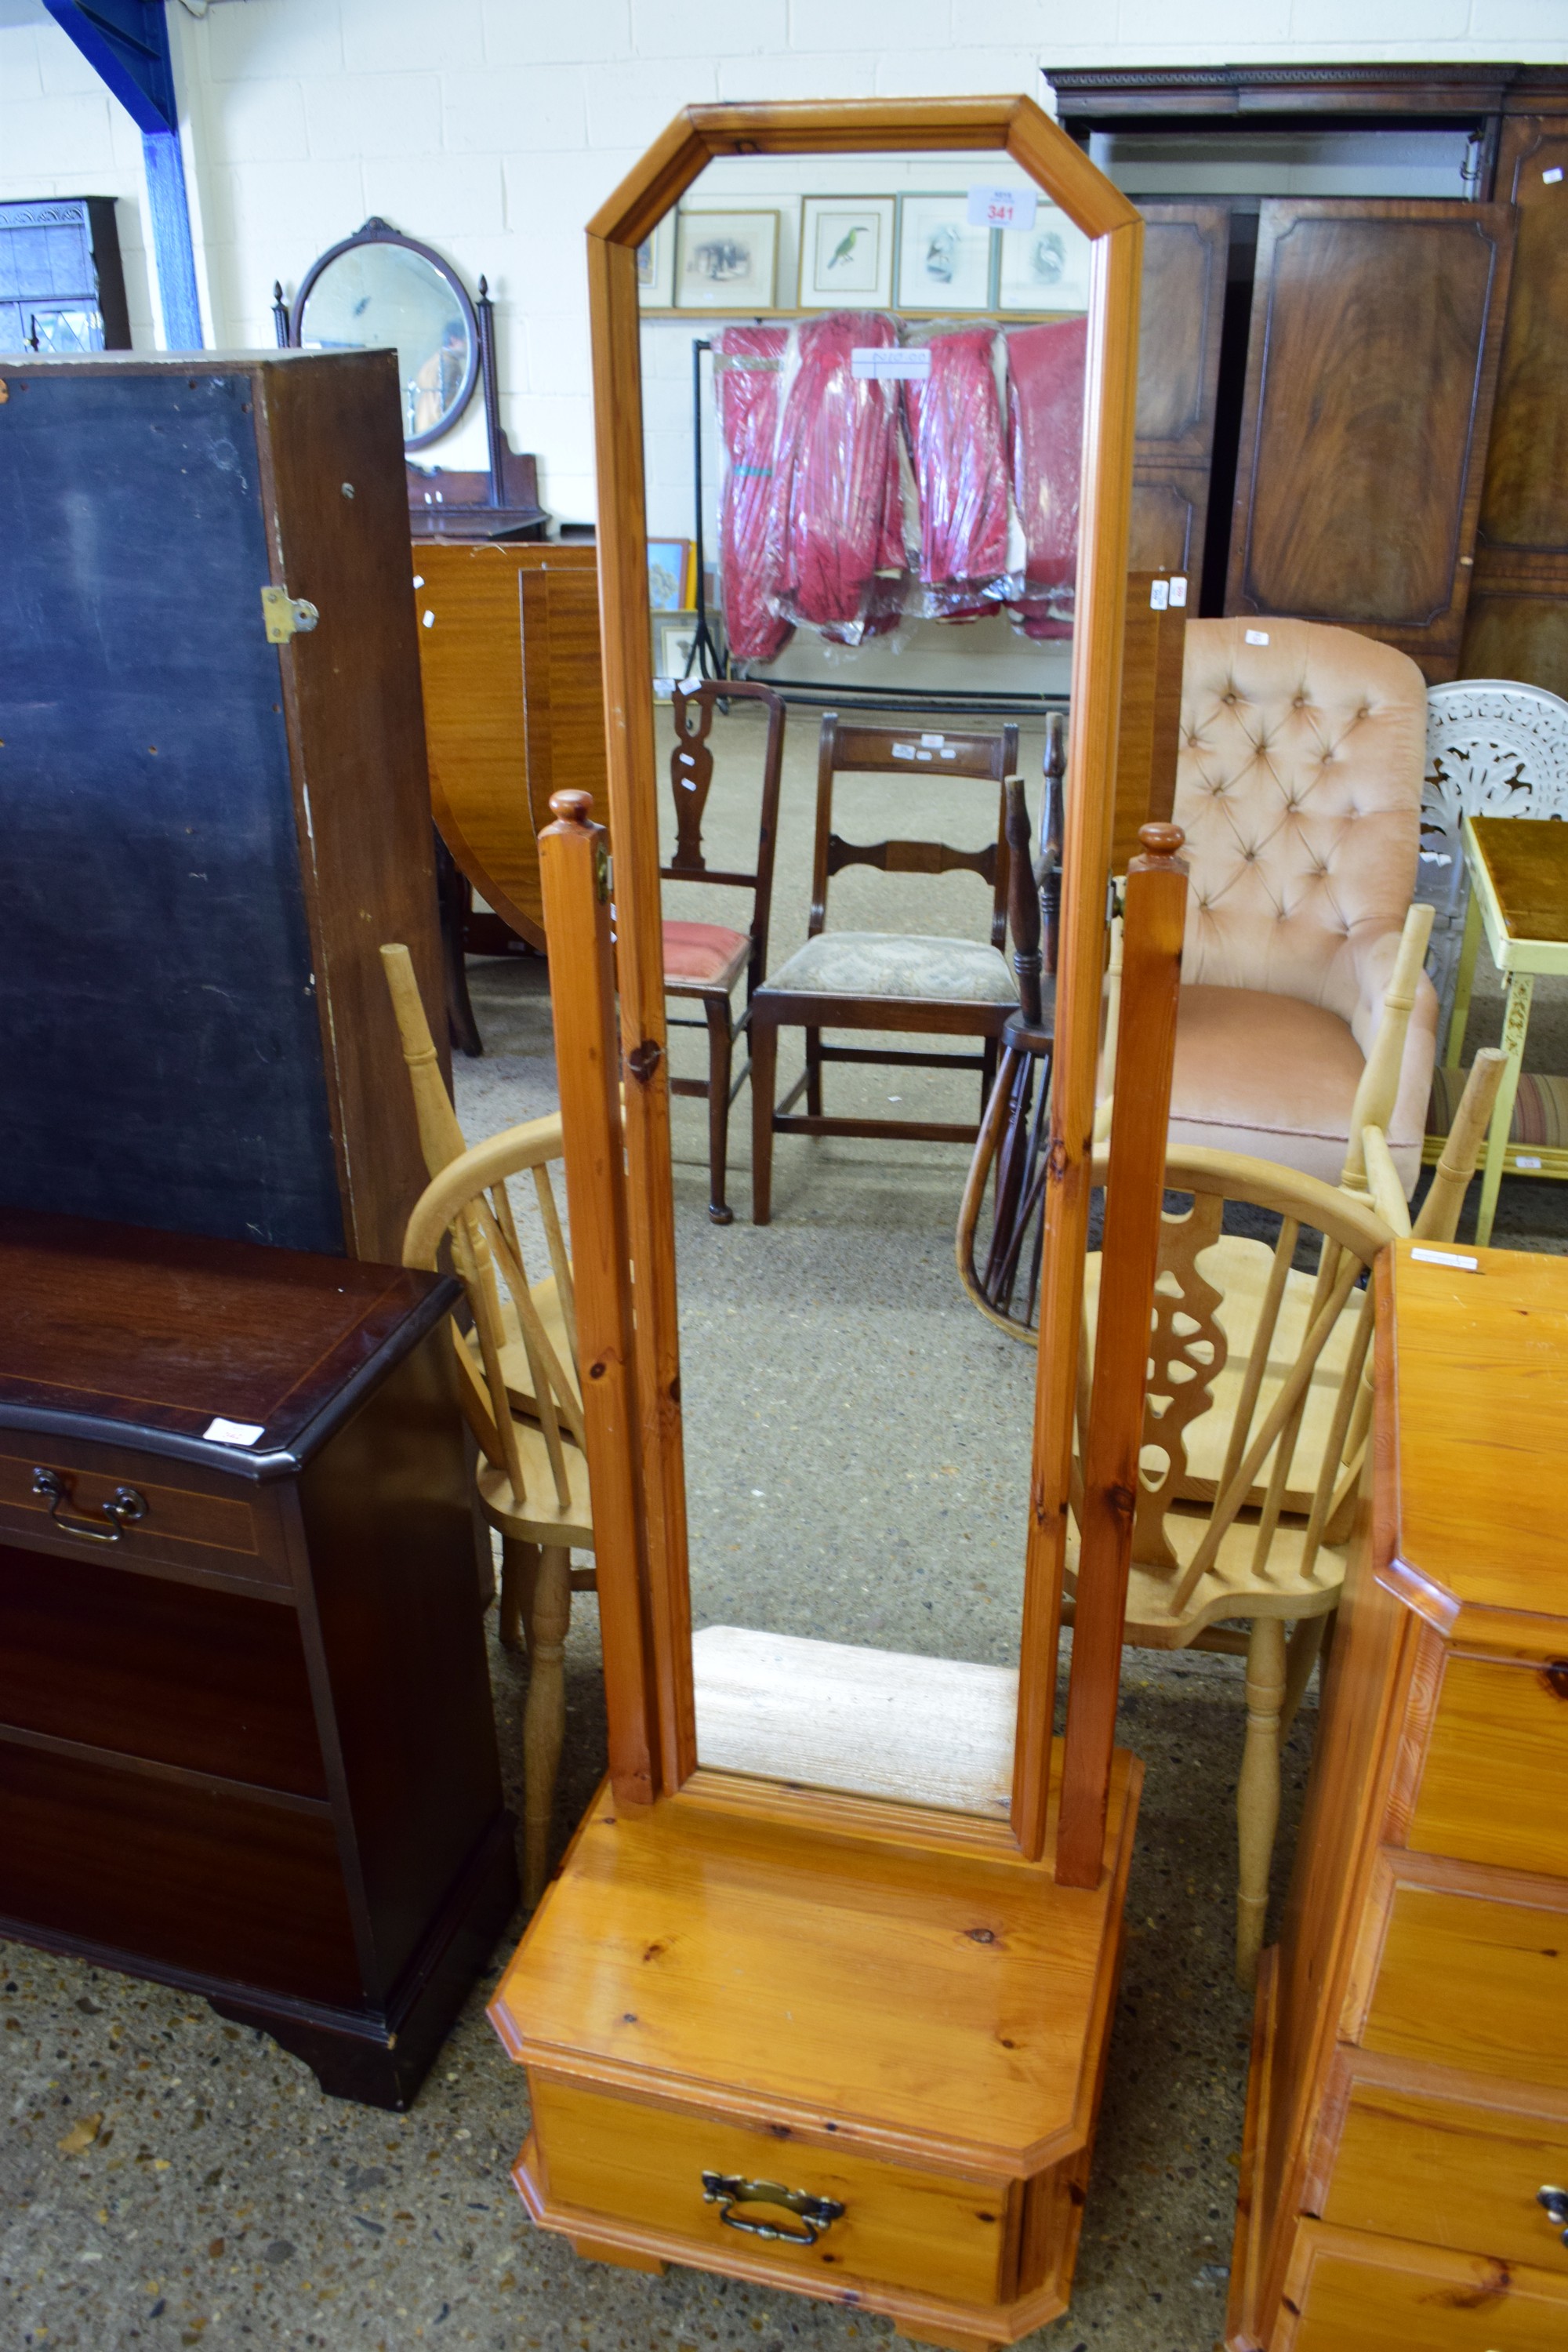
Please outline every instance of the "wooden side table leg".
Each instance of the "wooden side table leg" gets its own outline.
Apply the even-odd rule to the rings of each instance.
[[[1459,1068],[1473,987],[1474,971],[1482,927],[1479,897],[1472,882],[1470,887],[1444,1059],[1445,1067]]]
[[[1515,1104],[1532,997],[1533,974],[1512,972],[1510,976],[1501,1044],[1507,1058],[1494,1105],[1483,1164],[1483,1180],[1476,1232],[1477,1245],[1485,1247],[1490,1241]]]
[[[752,1223],[764,1226],[771,1221],[771,1191],[778,1028],[765,1018],[759,1019],[753,1005],[751,1027],[752,1150]]]

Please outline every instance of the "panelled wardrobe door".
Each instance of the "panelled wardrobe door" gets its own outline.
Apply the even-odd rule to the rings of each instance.
[[[1509,286],[1513,231],[1510,207],[1430,200],[1268,201],[1262,206],[1226,596],[1227,614],[1289,615],[1345,625],[1409,652],[1432,682],[1453,677],[1458,663]]]
[[[1497,188],[1518,207],[1513,271],[1460,676],[1521,678],[1568,697],[1568,112],[1504,118]]]
[[[1136,433],[1129,562],[1131,572],[1202,572],[1226,276],[1230,214],[1224,205],[1151,202],[1139,205],[1144,223]]]

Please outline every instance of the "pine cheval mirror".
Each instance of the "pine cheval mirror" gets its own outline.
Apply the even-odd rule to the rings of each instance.
[[[609,1769],[501,1983],[490,2016],[529,2080],[533,2127],[513,2175],[531,2216],[589,2257],[651,2272],[672,2261],[881,2313],[910,2338],[963,2348],[1011,2343],[1067,2307],[1110,2029],[1141,1767],[1111,1744],[1121,1634],[1113,1567],[1096,1619],[1095,1463],[1135,1480],[1152,1255],[1130,1259],[1123,1398],[1074,1466],[1128,541],[1142,225],[1133,208],[1030,100],[996,99],[692,107],[673,123],[589,226],[609,808],[562,794],[542,846],[608,1727]],[[1053,677],[1070,711],[1037,1354],[1028,1364],[1008,1507],[1018,1538],[1004,1665],[877,1647],[872,1561],[820,1577],[816,1612],[750,1630],[715,1620],[751,1589],[767,1618],[766,1493],[727,1532],[722,1586],[708,1493],[687,1495],[664,922],[687,913],[671,855],[672,706],[649,606],[649,543],[685,537],[693,370],[732,667],[789,705],[778,867],[812,836],[811,780],[823,710],[840,698],[839,765],[855,769],[885,708],[909,771],[844,776],[833,824],[923,823],[943,790],[973,830],[952,873],[910,843],[883,842],[868,873],[836,874],[825,940],[855,940],[866,892],[913,872],[933,898],[948,948],[1005,880],[995,766],[1018,736],[976,715],[1023,692],[1027,760],[1029,697]],[[819,466],[818,554],[837,585],[795,573],[749,620],[732,595],[742,463],[774,499],[799,403],[909,456],[912,394],[934,397],[938,339],[958,330],[970,373],[951,379],[943,430],[959,462],[968,416],[1003,414],[1005,332],[1068,321],[1081,377],[1076,558],[1053,590],[1013,542],[971,614],[940,604],[916,530],[871,560],[842,608],[845,535],[831,504],[868,444],[790,458]],[[813,1142],[772,1233],[683,1225],[682,1251],[730,1252],[761,1380],[779,1300],[757,1270],[818,1264],[831,1239],[803,1204]],[[1113,1137],[1102,1297],[1115,1289],[1113,1225],[1158,1220],[1164,1131],[1155,1050],[1145,1118]],[[971,1078],[942,1078],[968,1118],[877,1146],[875,1121],[845,1120],[847,1166],[923,1182],[920,1133],[949,1138],[942,1175],[955,1210],[975,1099]],[[1053,1735],[1068,1488],[1081,1477],[1078,1630],[1065,1736]],[[722,782],[773,741],[757,696],[706,709]],[[1165,909],[1155,967],[1174,1007],[1181,872],[1156,856],[1147,889]],[[803,912],[777,887],[769,972],[798,968]],[[771,1439],[782,1478],[845,1478],[843,1461],[790,1461],[787,1414]],[[673,717],[690,732],[704,653],[686,644]],[[993,698],[953,688],[961,621]],[[944,1441],[940,1400],[907,1474],[928,1482]],[[738,869],[755,804],[707,860]],[[1131,905],[1123,1005],[1142,983]],[[737,441],[731,385],[763,439]],[[1093,1413],[1110,1358],[1102,1309]],[[973,1071],[995,1042],[969,1024]],[[950,1244],[941,1280],[963,1315]]]

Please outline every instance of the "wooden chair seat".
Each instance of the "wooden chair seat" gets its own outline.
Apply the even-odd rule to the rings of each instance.
[[[1016,1006],[1016,987],[1003,954],[986,943],[958,938],[842,931],[814,937],[770,977],[760,993],[773,996],[799,992],[860,997],[931,999]]]
[[[664,982],[668,992],[674,993],[716,987],[731,989],[745,969],[752,955],[752,937],[724,926],[696,922],[667,920],[662,925]]]
[[[1323,1616],[1338,1606],[1347,1561],[1344,1545],[1319,1545],[1312,1564],[1302,1573],[1307,1523],[1280,1523],[1274,1531],[1268,1550],[1267,1586],[1261,1585],[1253,1569],[1258,1533],[1256,1514],[1238,1521],[1222,1538],[1216,1560],[1182,1608],[1173,1608],[1173,1583],[1133,1563],[1129,1577],[1125,1640],[1133,1645],[1173,1650],[1192,1646],[1205,1630],[1227,1619],[1273,1617],[1294,1622]],[[1211,1524],[1207,1511],[1175,1507],[1166,1514],[1163,1529],[1181,1570],[1189,1566]],[[1075,1529],[1069,1536],[1067,1557],[1067,1590],[1076,1592],[1078,1545]]]
[[[479,1492],[490,1522],[507,1539],[549,1549],[592,1550],[595,1543],[586,1457],[579,1447],[567,1442],[561,1449],[570,1494],[563,1504],[556,1492],[549,1449],[542,1430],[521,1423],[516,1424],[518,1447],[524,1475],[524,1493],[519,1497],[506,1469],[481,1460],[478,1475]]]

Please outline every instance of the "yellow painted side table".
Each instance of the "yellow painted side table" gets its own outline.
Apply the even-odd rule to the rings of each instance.
[[[1507,995],[1501,1043],[1508,1058],[1495,1104],[1482,1165],[1483,1178],[1476,1239],[1483,1246],[1490,1241],[1501,1177],[1507,1161],[1523,1172],[1552,1175],[1566,1171],[1544,1165],[1546,1155],[1510,1153],[1510,1139],[1535,979],[1540,974],[1568,975],[1568,824],[1526,818],[1478,816],[1465,820],[1462,845],[1470,879],[1470,894],[1445,1059],[1447,1068],[1458,1068],[1464,1042],[1479,945],[1483,930],[1496,968],[1505,978]]]

